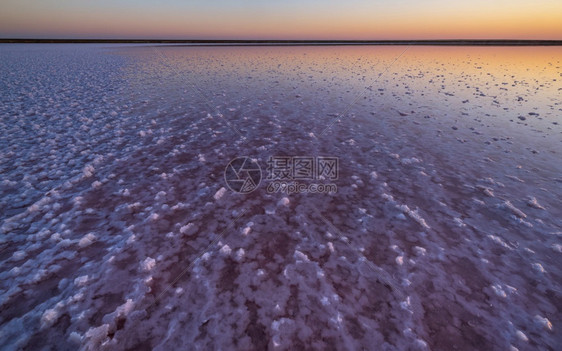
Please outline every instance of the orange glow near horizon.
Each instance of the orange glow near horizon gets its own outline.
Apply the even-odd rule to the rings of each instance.
[[[532,6],[513,1],[520,5],[511,7],[503,0],[481,8],[455,4],[446,6],[438,0],[429,1],[434,6],[398,7],[389,8],[370,4],[355,8],[350,6],[347,10],[329,7],[308,7],[293,11],[289,7],[276,10],[246,7],[227,10],[219,8],[204,7],[174,11],[168,8],[133,7],[129,9],[118,7],[84,9],[76,6],[68,8],[51,8],[44,4],[32,10],[28,0],[17,2],[10,0],[0,16],[0,37],[43,38],[131,38],[212,39],[314,39],[325,40],[427,39],[562,39],[562,2],[538,1]]]

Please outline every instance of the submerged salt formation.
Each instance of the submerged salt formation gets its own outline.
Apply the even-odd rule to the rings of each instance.
[[[561,230],[560,91],[560,48],[410,48],[394,65],[389,66],[405,48],[363,47],[311,47],[215,48],[90,45],[3,45],[0,55],[2,102],[0,106],[1,191],[0,204],[0,338],[5,349],[39,349],[49,344],[60,350],[171,349],[317,349],[461,349],[554,349],[560,344]],[[278,155],[339,157],[338,192],[329,194],[268,194],[265,181],[254,192],[244,195],[229,191],[222,174],[229,161],[242,155],[255,158],[264,171],[268,157]]]

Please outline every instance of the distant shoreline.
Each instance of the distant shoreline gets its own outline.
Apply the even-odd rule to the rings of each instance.
[[[203,46],[340,46],[349,45],[366,46],[371,45],[375,46],[382,45],[405,45],[428,46],[562,46],[562,40],[467,40],[463,39],[453,40],[339,40],[335,41],[331,40],[194,40],[164,39],[160,40],[154,39],[32,39],[0,38],[0,43],[34,43],[57,44],[71,43],[92,44],[169,44]]]

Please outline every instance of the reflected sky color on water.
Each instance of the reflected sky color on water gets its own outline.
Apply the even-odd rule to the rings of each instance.
[[[147,348],[167,350],[191,346],[197,349],[372,349],[374,344],[382,350],[556,349],[560,336],[562,192],[560,48],[398,47],[177,47],[133,45],[6,45],[0,53],[0,85],[3,91],[0,107],[0,174],[0,276],[0,337],[8,348],[38,349],[49,343],[63,349],[115,350]],[[248,157],[265,173],[271,156],[337,157],[338,161],[337,191],[329,193],[271,193],[266,178],[249,194],[229,190],[223,173],[232,160]]]

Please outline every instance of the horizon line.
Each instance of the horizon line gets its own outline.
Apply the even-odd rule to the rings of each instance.
[[[72,39],[50,38],[0,38],[0,43],[86,43],[143,44],[188,44],[211,45],[282,45],[394,45],[475,45],[490,46],[494,45],[517,46],[562,46],[562,40],[520,39],[425,39],[407,40],[403,39],[395,40],[388,39],[378,40],[317,40],[311,39],[295,40],[273,39],[102,39],[84,39],[76,38]]]

